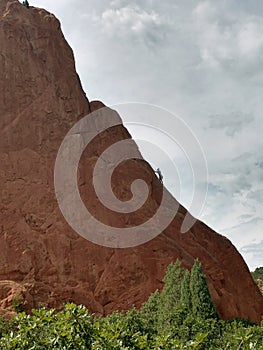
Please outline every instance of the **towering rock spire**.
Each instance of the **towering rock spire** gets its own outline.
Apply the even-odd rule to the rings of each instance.
[[[88,102],[77,75],[72,51],[63,36],[58,20],[45,10],[34,8],[27,9],[15,0],[0,0],[0,190],[1,194],[0,215],[0,308],[7,310],[11,308],[12,296],[18,293],[24,298],[24,306],[27,310],[40,304],[50,307],[61,307],[66,300],[84,304],[92,311],[101,314],[108,313],[115,309],[126,309],[134,305],[139,306],[157,288],[162,288],[162,279],[168,264],[179,258],[185,267],[190,268],[196,257],[201,261],[208,280],[209,288],[218,312],[224,318],[244,317],[259,322],[263,313],[263,299],[251,277],[248,269],[242,258],[230,241],[199,222],[186,234],[181,234],[179,230],[186,211],[181,206],[177,216],[164,232],[149,242],[134,248],[120,249],[106,248],[87,241],[72,230],[66,222],[59,209],[54,190],[54,168],[57,152],[64,137],[74,123],[90,112],[104,106],[98,102]],[[119,215],[101,206],[93,190],[90,175],[99,154],[111,144],[131,137],[121,123],[98,136],[82,156],[79,173],[81,197],[93,213],[106,223],[122,228],[145,221],[151,213],[155,211],[160,199],[161,186],[150,166],[142,159],[129,161],[113,176],[113,186],[121,200],[129,198],[129,188],[134,177],[143,179],[152,191],[144,207],[133,215]],[[136,144],[131,142],[131,146],[138,153]],[[171,206],[176,206],[177,202],[171,198]]]

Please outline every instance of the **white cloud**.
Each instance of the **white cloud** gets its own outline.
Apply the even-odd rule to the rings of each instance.
[[[258,64],[258,61],[262,62],[263,54],[263,22],[261,17],[247,13],[240,16],[239,18],[220,3],[213,3],[210,1],[203,1],[193,11],[192,16],[197,32],[198,43],[200,51],[200,55],[203,61],[203,63],[212,67],[223,68],[242,69],[246,66],[254,64]]]
[[[128,34],[133,32],[137,35],[144,35],[144,33],[150,31],[155,30],[163,24],[163,20],[159,14],[153,11],[149,12],[142,9],[136,5],[129,5],[119,8],[110,8],[105,10],[101,15],[96,18],[96,20],[100,21],[101,26],[105,33],[113,35],[120,35],[124,36]]]

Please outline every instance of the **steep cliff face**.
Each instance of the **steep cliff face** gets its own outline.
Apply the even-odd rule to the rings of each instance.
[[[173,221],[163,233],[147,243],[133,248],[117,249],[102,247],[82,238],[69,227],[59,209],[54,189],[54,168],[57,152],[64,137],[71,127],[86,114],[103,106],[100,102],[89,102],[85,96],[76,73],[72,51],[66,42],[60,29],[60,24],[54,16],[43,10],[35,8],[26,9],[17,1],[0,0],[0,163],[0,187],[1,193],[0,216],[0,307],[4,310],[10,309],[13,295],[20,294],[27,310],[40,304],[50,307],[61,307],[66,300],[85,304],[93,312],[104,314],[116,309],[126,309],[134,305],[139,306],[157,288],[161,288],[167,264],[179,258],[185,267],[190,268],[197,257],[202,262],[208,279],[209,288],[218,311],[223,318],[244,317],[259,322],[263,313],[263,299],[242,258],[229,240],[213,231],[201,222],[197,222],[189,232],[181,234],[180,229],[186,210],[181,206]],[[142,159],[128,161],[114,173],[112,186],[120,200],[128,200],[130,195],[130,185],[134,179],[144,179],[150,189],[150,194],[145,205],[132,215],[116,213],[102,206],[92,188],[91,174],[99,154],[111,144],[131,137],[121,123],[100,134],[86,149],[81,160],[79,172],[80,193],[86,205],[95,216],[107,224],[119,227],[135,226],[143,222],[155,212],[160,202],[162,187],[150,166]],[[136,144],[132,143],[132,148],[139,154]],[[171,198],[171,206],[177,206],[176,201]]]

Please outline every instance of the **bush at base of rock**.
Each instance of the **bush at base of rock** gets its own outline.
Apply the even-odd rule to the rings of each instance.
[[[8,322],[1,319],[0,324],[0,349],[10,350],[15,349],[62,349],[82,349],[105,350],[118,349],[122,350],[133,349],[143,349],[147,350],[154,349],[201,349],[219,350],[226,349],[252,349],[263,350],[263,326],[256,325],[246,320],[223,321],[219,319],[213,306],[200,263],[196,261],[190,273],[182,268],[179,262],[170,265],[164,279],[165,283],[163,290],[152,294],[147,302],[142,306],[141,310],[132,309],[125,313],[115,312],[106,317],[96,318],[83,306],[78,306],[72,303],[66,304],[63,310],[57,313],[54,309],[49,310],[42,308],[35,310],[29,315],[22,312]],[[201,293],[202,299],[198,298],[192,288],[195,281],[195,290]],[[202,307],[194,305],[201,300],[203,303]]]

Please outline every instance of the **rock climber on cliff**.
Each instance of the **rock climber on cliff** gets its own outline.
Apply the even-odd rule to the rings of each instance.
[[[24,0],[26,1],[23,1],[23,5],[28,8],[29,8],[29,4],[28,0]]]
[[[157,173],[159,179],[162,184],[163,182],[163,176],[159,168],[156,168],[158,169],[154,172]]]

